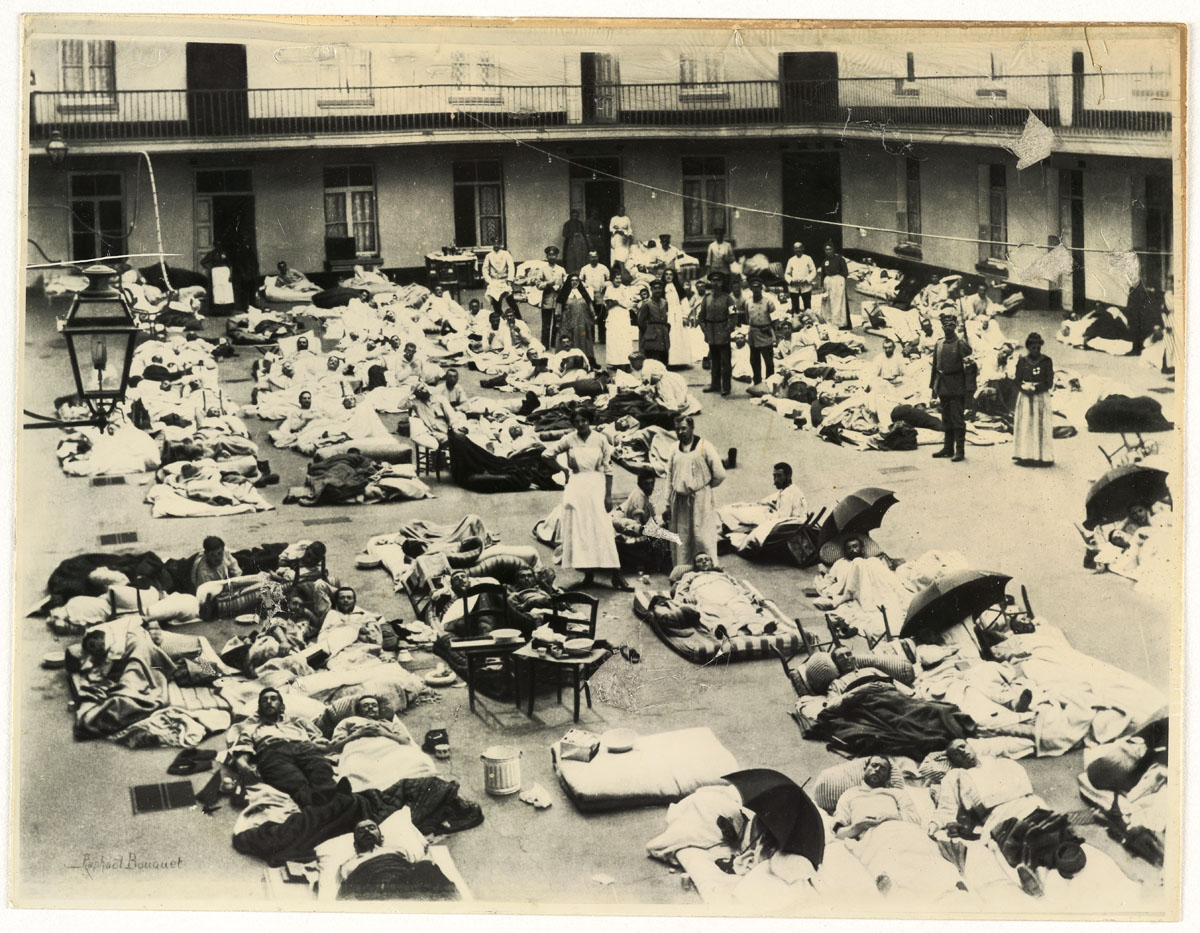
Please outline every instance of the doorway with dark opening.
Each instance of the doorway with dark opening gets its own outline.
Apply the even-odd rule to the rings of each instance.
[[[186,43],[186,75],[188,126],[192,135],[239,135],[249,133],[248,83],[246,49],[244,45],[224,43]]]
[[[788,247],[798,241],[803,243],[807,252],[814,257],[822,257],[825,242],[832,241],[840,251],[842,242],[841,213],[841,180],[839,151],[817,151],[784,153],[783,158],[782,212],[786,215],[783,220],[784,245]],[[795,217],[810,218],[796,221]]]
[[[259,273],[254,196],[252,192],[252,172],[248,169],[202,169],[196,171],[196,202],[197,244],[207,240],[226,257],[230,267],[230,276],[237,308],[245,309],[256,291]],[[208,230],[201,232],[201,224],[210,225]]]
[[[585,223],[590,247],[598,252],[601,263],[610,266],[610,242],[608,227],[610,219],[617,214],[622,204],[622,187],[619,179],[621,166],[619,157],[571,157],[569,170],[570,196],[569,209],[578,210]]]

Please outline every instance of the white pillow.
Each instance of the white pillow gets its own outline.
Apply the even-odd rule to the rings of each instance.
[[[406,806],[391,815],[380,824],[384,848],[388,851],[399,851],[411,864],[426,859],[428,846],[424,837],[412,824],[410,807]],[[319,872],[318,895],[321,900],[335,900],[338,892],[338,870],[355,856],[353,833],[348,833],[322,843],[315,850]]]

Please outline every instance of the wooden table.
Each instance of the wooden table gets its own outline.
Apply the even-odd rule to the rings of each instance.
[[[548,653],[544,656],[531,644],[522,647],[511,655],[515,665],[518,661],[526,663],[527,679],[529,693],[527,715],[532,716],[536,689],[536,669],[539,664],[551,665],[557,669],[569,668],[572,673],[574,698],[573,707],[573,718],[575,723],[579,722],[580,706],[580,695],[586,686],[586,679],[581,676],[586,667],[611,655],[611,651],[606,648],[594,649],[586,655],[567,655],[557,658]],[[561,680],[560,678],[558,696],[561,703]],[[588,691],[588,706],[591,707],[590,691]],[[518,689],[517,703],[519,707],[520,698]],[[519,685],[519,674],[515,674],[516,680]]]
[[[499,658],[503,659],[528,646],[522,642],[506,643],[496,643],[493,639],[485,637],[450,642],[449,648],[466,656],[467,668],[466,682],[468,687],[469,709],[474,714],[475,706],[475,674],[479,660]],[[517,692],[517,702],[519,707],[519,688]]]

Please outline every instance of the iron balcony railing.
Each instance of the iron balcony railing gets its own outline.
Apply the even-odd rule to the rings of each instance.
[[[55,129],[69,140],[106,142],[203,138],[307,136],[335,134],[471,132],[580,126],[663,127],[831,125],[897,128],[1020,128],[1031,111],[1049,126],[1063,133],[1118,136],[1170,133],[1174,98],[1167,73],[1149,73],[889,78],[836,78],[800,81],[766,80],[679,84],[606,84],[557,86],[445,85],[227,90],[157,90],[101,92],[32,92],[30,142],[45,141]]]

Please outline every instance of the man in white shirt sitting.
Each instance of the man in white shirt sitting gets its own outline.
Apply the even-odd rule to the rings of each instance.
[[[757,502],[732,504],[718,509],[718,515],[722,524],[722,531],[732,545],[739,550],[762,546],[770,532],[781,522],[789,520],[804,520],[809,513],[807,501],[802,491],[793,481],[793,471],[791,465],[780,461],[773,466],[773,481],[776,491]]]
[[[659,238],[659,255],[665,269],[677,270],[677,263],[685,254],[677,247],[671,244],[671,235],[667,233],[662,233]]]
[[[784,276],[790,293],[792,314],[799,315],[802,302],[804,311],[810,311],[812,290],[817,274],[816,267],[811,257],[806,255],[803,243],[796,241],[793,245],[794,254],[788,261]]]

